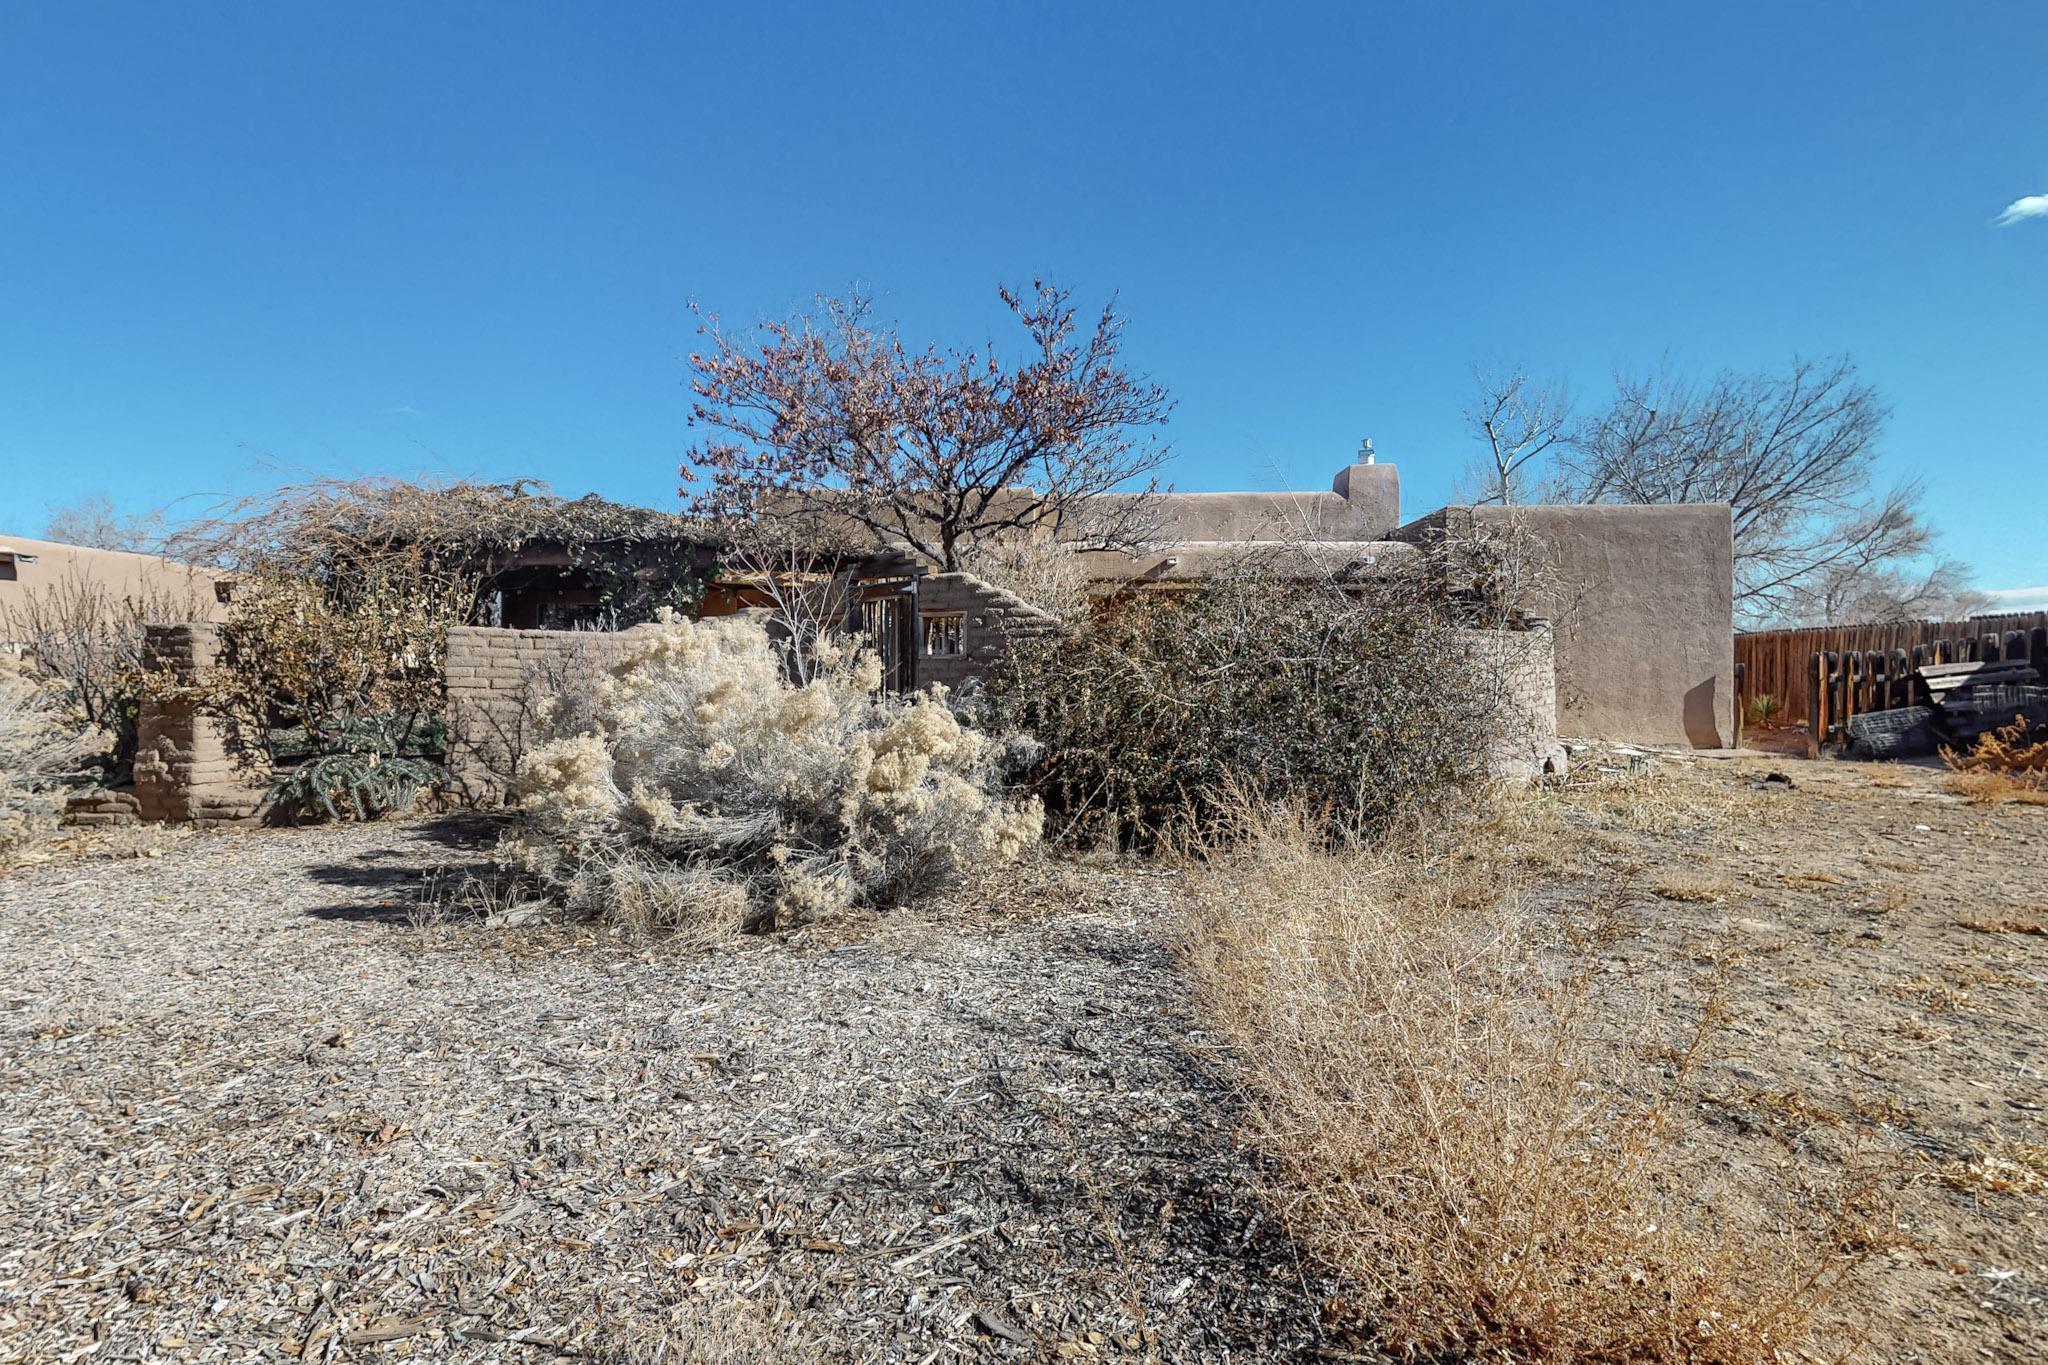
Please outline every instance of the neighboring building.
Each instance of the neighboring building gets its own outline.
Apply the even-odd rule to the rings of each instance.
[[[75,589],[89,590],[114,601],[129,597],[161,608],[161,620],[223,620],[228,582],[222,574],[155,555],[77,546],[0,534],[0,647],[17,644],[10,627],[30,598]]]

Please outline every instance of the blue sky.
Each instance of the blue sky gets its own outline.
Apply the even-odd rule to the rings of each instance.
[[[2048,191],[2048,4],[1393,5],[999,4],[16,5],[0,10],[0,529],[34,531],[50,505],[102,490],[124,506],[194,508],[293,471],[537,474],[563,490],[668,504],[685,446],[691,297],[739,322],[859,283],[913,336],[972,344],[1001,325],[995,283],[1050,274],[1089,298],[1119,293],[1133,360],[1176,394],[1174,482],[1194,489],[1320,487],[1366,435],[1401,467],[1410,511],[1440,504],[1473,451],[1460,421],[1473,363],[1521,364],[1592,396],[1615,367],[1750,368],[1848,350],[1897,409],[1885,445],[1890,473],[1928,476],[1933,515],[1988,588],[2048,586],[2048,212],[1993,226],[2005,206]]]

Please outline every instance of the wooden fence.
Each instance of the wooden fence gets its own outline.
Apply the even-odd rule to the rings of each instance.
[[[1751,698],[1770,695],[1777,703],[1776,725],[1807,724],[1821,740],[1848,715],[1905,703],[1904,679],[1922,664],[2027,658],[2048,679],[2048,611],[1977,617],[1962,621],[1925,621],[1859,626],[1829,626],[1737,634],[1735,641],[1739,707],[1746,713]]]

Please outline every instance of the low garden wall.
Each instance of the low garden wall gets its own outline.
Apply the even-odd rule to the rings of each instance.
[[[636,630],[618,634],[460,627],[450,630],[446,647],[448,764],[466,798],[486,806],[504,801],[522,756],[542,738],[549,703],[566,692],[584,691],[638,643]],[[72,815],[78,823],[123,823],[132,818],[219,826],[261,817],[270,776],[238,764],[219,723],[196,712],[191,704],[151,695],[140,709],[133,795],[80,803]],[[1523,632],[1473,632],[1474,666],[1503,689],[1513,724],[1495,748],[1493,764],[1504,776],[1526,778],[1560,766],[1553,636],[1546,629]],[[919,682],[957,689],[980,675],[1011,641],[1055,633],[1063,628],[1058,619],[969,574],[935,574],[921,581],[919,607],[926,616],[959,616],[959,653],[921,656]],[[192,680],[216,660],[220,627],[205,622],[148,627],[145,646],[151,667]]]
[[[547,706],[575,684],[593,682],[637,645],[641,628],[620,633],[470,627],[450,629],[446,645],[448,765],[469,798],[485,805],[503,802],[523,755],[541,740]]]
[[[1516,782],[1529,781],[1545,774],[1563,774],[1566,759],[1558,735],[1558,708],[1554,634],[1546,626],[1523,631],[1470,631],[1473,665],[1479,677],[1497,686],[1503,724],[1490,749],[1490,764],[1497,776]]]

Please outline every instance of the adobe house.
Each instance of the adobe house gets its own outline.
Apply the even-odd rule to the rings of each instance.
[[[1617,741],[1715,748],[1734,742],[1732,529],[1726,506],[1450,506],[1404,522],[1397,466],[1374,459],[1368,442],[1363,459],[1337,471],[1327,491],[1175,493],[1156,498],[1147,542],[1138,552],[1083,552],[1087,572],[1100,591],[1166,590],[1195,583],[1250,551],[1267,550],[1314,576],[1391,568],[1433,538],[1520,533],[1548,556],[1554,585],[1549,600],[1532,605],[1552,625],[1557,734]],[[1059,630],[1059,621],[971,573],[936,573],[905,552],[828,556],[818,571],[845,577],[846,626],[875,640],[895,686],[962,686],[981,674],[1012,638]],[[580,617],[594,593],[564,547],[534,539],[495,562],[504,596],[499,625],[531,629],[592,624]],[[678,518],[606,505],[608,525],[628,510],[648,519],[632,530],[643,555],[649,542],[667,546],[632,570],[641,580],[686,566],[705,583],[695,609],[708,616],[769,605],[773,597],[757,575],[714,570],[716,547]],[[596,543],[575,549],[586,566]]]
[[[1337,471],[1327,491],[1179,493],[1158,498],[1151,537],[1138,551],[1083,553],[1086,571],[1101,592],[1168,591],[1193,584],[1253,551],[1297,562],[1303,575],[1370,572],[1396,565],[1433,539],[1518,533],[1533,538],[1553,569],[1551,599],[1534,605],[1550,626],[1527,632],[1474,632],[1475,650],[1502,650],[1500,671],[1532,718],[1501,766],[1536,772],[1551,762],[1557,736],[1718,749],[1734,740],[1732,521],[1726,506],[1450,506],[1403,521],[1397,467],[1368,458]],[[495,620],[450,632],[447,655],[451,734],[463,715],[500,734],[516,730],[524,682],[574,656],[607,656],[625,643],[605,628],[605,605],[623,586],[651,601],[684,586],[699,613],[713,616],[771,605],[776,594],[766,576],[718,568],[717,546],[701,531],[663,514],[578,500],[614,528],[621,513],[643,514],[622,537],[529,538],[493,553]],[[869,636],[883,655],[894,687],[969,684],[1013,639],[1063,630],[1058,619],[970,573],[939,573],[899,549],[868,554],[820,554],[790,572],[833,581],[846,628]],[[208,721],[167,715],[142,722],[172,761],[137,776],[146,816],[211,820],[240,819],[253,805],[247,777],[230,772]],[[212,654],[215,627],[197,624],[151,631],[160,655],[190,668]]]
[[[1726,505],[1449,506],[1403,522],[1397,466],[1375,460],[1367,442],[1363,460],[1336,471],[1328,491],[1175,493],[1158,498],[1154,535],[1138,553],[1095,551],[1084,555],[1092,579],[1105,590],[1190,585],[1262,546],[1314,576],[1391,567],[1433,538],[1518,533],[1530,537],[1550,562],[1550,600],[1531,604],[1554,628],[1557,733],[1574,737],[1715,749],[1735,742],[1732,521]]]
[[[15,648],[21,643],[9,628],[32,599],[58,592],[82,588],[116,601],[126,598],[180,606],[194,619],[219,620],[224,613],[226,597],[222,574],[153,554],[101,549],[0,534],[0,647]]]

